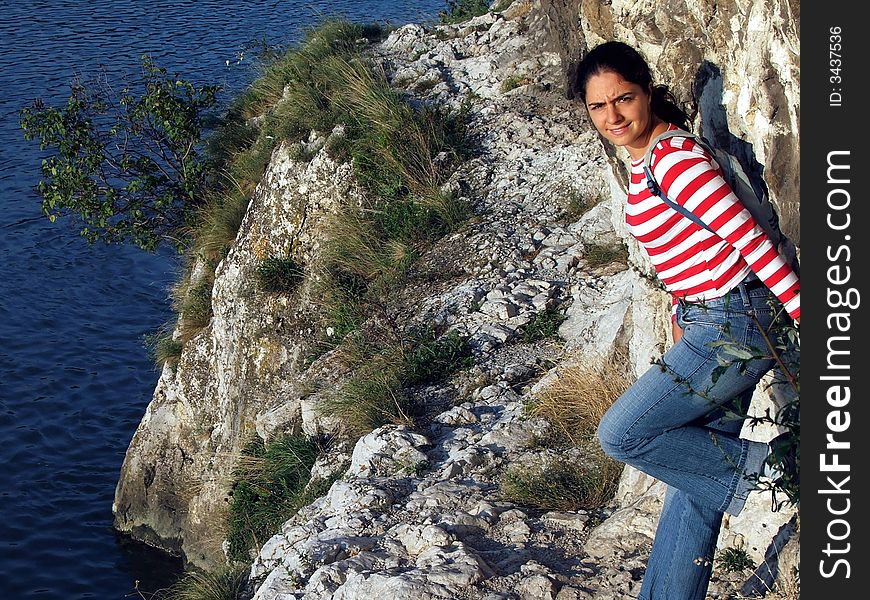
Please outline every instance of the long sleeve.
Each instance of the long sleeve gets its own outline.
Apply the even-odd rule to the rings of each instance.
[[[715,235],[737,251],[748,266],[782,302],[787,312],[794,318],[800,318],[799,279],[782,255],[744,207],[725,181],[718,166],[705,150],[687,138],[672,138],[669,144],[661,144],[654,153],[652,171],[662,190],[669,198],[692,212],[713,231]],[[740,261],[729,260],[728,251],[717,251],[716,244],[708,242],[703,249],[705,253],[704,270],[714,275],[714,282],[718,287],[740,270]],[[687,297],[705,288],[703,280],[693,284],[692,278],[697,274],[683,269],[680,273],[681,290]],[[667,272],[680,262],[678,254],[664,266]],[[699,225],[689,222],[694,228],[701,229]]]

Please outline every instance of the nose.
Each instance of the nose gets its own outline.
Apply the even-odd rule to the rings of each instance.
[[[607,104],[606,107],[606,122],[615,124],[620,122],[623,118],[619,112],[614,104]]]

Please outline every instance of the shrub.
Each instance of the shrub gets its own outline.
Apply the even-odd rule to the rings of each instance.
[[[489,10],[489,0],[447,0],[447,10],[439,12],[440,22],[446,24],[452,24],[459,23],[484,14]]]
[[[304,505],[306,487],[309,482],[311,469],[319,453],[318,445],[304,436],[288,435],[267,445],[258,437],[247,445],[235,468],[227,539],[229,557],[233,560],[246,563],[250,561],[252,551],[256,551],[272,535],[277,532],[282,524]]]
[[[763,424],[775,426],[782,433],[771,441],[771,453],[765,461],[782,475],[773,481],[766,480],[755,473],[746,476],[755,483],[757,489],[772,492],[776,509],[785,504],[797,506],[800,500],[800,341],[797,329],[789,320],[780,317],[767,331],[756,321],[765,343],[765,348],[749,347],[729,334],[723,339],[710,345],[724,349],[731,360],[723,360],[712,373],[713,383],[729,368],[736,365],[737,369],[744,369],[749,362],[755,359],[774,359],[776,367],[768,390],[777,408],[772,413],[769,409],[760,415],[749,415],[747,420],[751,428]],[[747,414],[741,409],[732,407],[735,418],[747,418]],[[782,493],[786,500],[780,500]],[[782,310],[781,304],[776,309]]]
[[[293,291],[305,275],[301,266],[291,257],[280,257],[270,256],[262,261],[256,269],[255,274],[260,289],[267,292],[278,293],[285,293]]]
[[[52,221],[59,215],[74,215],[82,221],[81,233],[88,241],[131,242],[147,250],[155,250],[162,241],[171,240],[179,248],[184,247],[177,231],[190,221],[193,210],[203,202],[203,194],[210,175],[208,163],[200,154],[206,114],[216,103],[217,86],[197,86],[167,72],[143,55],[140,79],[128,85],[113,85],[104,71],[88,81],[74,80],[66,106],[60,108],[48,107],[39,99],[20,111],[20,123],[26,139],[40,139],[40,149],[51,151],[42,164],[42,178],[37,187],[42,199],[42,210]]]

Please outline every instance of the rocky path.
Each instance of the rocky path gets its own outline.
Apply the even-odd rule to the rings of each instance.
[[[561,96],[559,56],[542,50],[543,41],[529,33],[543,29],[520,1],[504,14],[491,13],[458,26],[406,26],[391,34],[375,53],[395,85],[429,101],[456,107],[466,100],[472,103],[471,133],[479,148],[478,156],[455,172],[448,186],[474,203],[477,217],[462,230],[439,241],[417,268],[453,273],[447,282],[432,288],[412,287],[405,293],[418,295],[416,321],[445,325],[470,337],[477,364],[442,384],[416,390],[417,399],[431,410],[420,430],[387,425],[360,439],[348,456],[331,456],[314,470],[325,472],[344,459],[351,461],[347,474],[321,499],[301,511],[264,545],[252,569],[256,600],[405,598],[412,599],[622,600],[637,596],[662,490],[638,473],[626,473],[614,504],[599,512],[538,511],[503,501],[498,482],[507,466],[552,460],[552,451],[534,444],[547,431],[547,422],[527,416],[525,406],[577,352],[604,357],[617,343],[630,343],[633,370],[638,372],[661,347],[668,303],[643,275],[645,267],[612,214],[620,209],[612,172],[598,140],[580,112]],[[525,344],[520,338],[521,327],[549,308],[567,313],[558,338]],[[733,599],[747,572],[728,576],[717,574],[709,597]],[[629,243],[629,258],[600,265],[589,260],[591,248],[619,248]],[[572,212],[580,202],[593,208],[578,217]]]

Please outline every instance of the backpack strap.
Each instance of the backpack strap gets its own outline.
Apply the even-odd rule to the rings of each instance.
[[[705,143],[700,137],[690,132],[680,129],[669,129],[655,138],[646,151],[644,158],[644,164],[643,168],[647,181],[647,187],[653,195],[658,197],[670,207],[682,215],[709,232],[713,233],[713,230],[696,215],[686,208],[668,198],[652,175],[651,163],[653,151],[657,145],[661,142],[674,137],[683,137],[691,139],[703,147],[712,155],[709,145]]]
[[[654,179],[649,167],[644,166],[644,171],[647,178],[647,185],[653,195],[657,196],[669,206],[682,215],[709,232],[713,233],[713,230],[696,215],[683,206],[678,204],[667,197]]]

